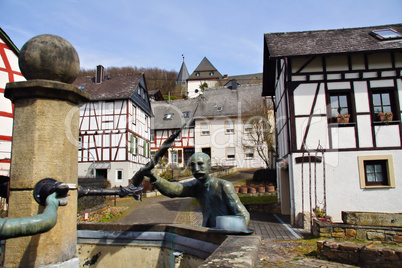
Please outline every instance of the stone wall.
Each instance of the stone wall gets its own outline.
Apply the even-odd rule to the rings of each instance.
[[[332,261],[364,267],[402,267],[402,249],[395,247],[395,248],[375,246],[371,243],[365,245],[347,242],[323,241],[319,241],[317,244],[317,255],[322,258]]]
[[[82,209],[94,207],[98,205],[104,204],[105,200],[106,200],[105,196],[85,196],[78,199],[78,211],[82,210]],[[104,189],[105,187],[105,182],[106,180],[102,178],[78,178],[78,184],[80,187],[87,188],[100,188]]]
[[[402,244],[402,227],[394,227],[372,226],[355,225],[339,223],[321,222],[315,219],[313,225],[313,234],[316,236],[331,238],[342,238],[355,239],[361,241],[379,241],[394,244]]]

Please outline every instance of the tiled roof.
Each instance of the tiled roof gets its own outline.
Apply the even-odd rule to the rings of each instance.
[[[226,87],[211,88],[204,90],[204,94],[196,98],[188,99],[182,99],[173,101],[169,104],[165,102],[152,103],[152,109],[155,117],[153,119],[153,129],[178,129],[194,115],[194,118],[213,117],[229,117],[247,115],[250,110],[250,106],[257,100],[261,100],[262,84],[256,84],[240,86],[236,90],[232,90]],[[186,125],[189,127],[195,125],[193,120]],[[166,120],[165,115],[172,114],[171,119]],[[185,112],[189,113],[189,117],[185,119],[184,114]]]
[[[83,87],[84,91],[90,94],[92,100],[101,100],[122,99],[126,99],[130,97],[134,92],[140,82],[143,75],[142,73],[137,73],[133,74],[111,76],[110,79],[105,78],[102,83],[95,83],[94,77],[79,77],[72,83],[78,87]]]
[[[237,81],[239,85],[256,84],[261,84],[263,75],[262,73],[255,73],[257,74],[240,75],[234,76],[230,76],[225,79],[221,80],[224,84],[224,86],[228,86],[228,83],[233,80],[235,80]]]
[[[394,40],[380,40],[370,35],[370,31],[391,28],[402,34],[402,24],[387,25],[366,27],[328,30],[295,32],[273,33],[268,33],[264,35],[266,45],[268,49],[270,57],[297,56],[342,53],[348,53],[368,51],[389,50],[402,49],[402,39]]]
[[[190,76],[188,79],[190,80],[213,79],[218,79],[222,77],[221,73],[216,69],[206,57],[204,57],[200,64],[198,66]]]
[[[194,117],[201,117],[238,116],[240,112],[242,116],[249,114],[250,108],[253,102],[257,100],[261,100],[262,84],[254,84],[252,85],[244,85],[238,86],[237,90],[232,90],[226,87],[212,88],[204,90],[204,100],[201,101],[196,113]]]

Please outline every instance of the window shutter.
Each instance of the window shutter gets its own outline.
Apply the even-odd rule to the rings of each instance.
[[[131,133],[130,140],[130,153],[133,154],[134,152],[134,137]]]

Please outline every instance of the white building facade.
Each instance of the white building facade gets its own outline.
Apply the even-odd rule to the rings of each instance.
[[[402,158],[402,127],[401,123],[402,85],[401,77],[402,67],[402,44],[399,40],[402,36],[402,27],[398,25],[309,32],[266,34],[264,50],[264,95],[275,97],[278,147],[278,178],[282,213],[291,215],[292,221],[308,228],[314,209],[322,209],[336,222],[341,222],[341,211],[358,211],[400,213],[402,201],[402,168],[398,164]],[[375,35],[376,30],[395,33],[395,37],[385,39]]]

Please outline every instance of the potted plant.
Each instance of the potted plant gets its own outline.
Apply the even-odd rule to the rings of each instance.
[[[321,209],[318,207],[317,207],[313,209],[314,214],[318,221],[323,222],[331,222],[331,216],[327,216],[326,213],[325,209]]]
[[[271,183],[269,183],[267,187],[267,191],[273,193],[271,192],[275,192],[275,186]]]
[[[345,123],[349,123],[350,114],[343,114],[341,113],[342,109],[340,106],[338,109],[338,115],[335,116],[336,120],[337,118],[337,122],[338,124]]]
[[[337,122],[338,123],[349,123],[350,114],[339,114],[336,116]]]
[[[387,113],[379,113],[378,116],[381,122],[384,122],[389,123],[389,121],[392,121],[393,117],[393,113],[391,112]]]

